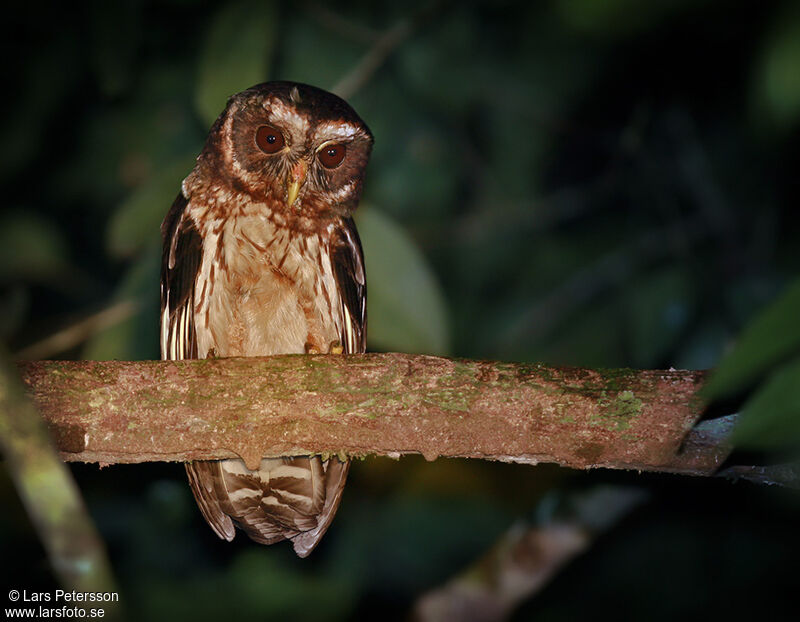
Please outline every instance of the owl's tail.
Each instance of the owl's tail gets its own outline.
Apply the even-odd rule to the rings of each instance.
[[[306,557],[314,549],[329,526],[338,507],[350,464],[334,457],[324,462],[317,456],[269,459],[263,459],[257,470],[248,470],[242,460],[200,461],[185,464],[189,481],[196,500],[206,520],[219,537],[229,541],[234,538],[236,525],[257,543],[270,544],[286,539],[292,541],[297,556]]]

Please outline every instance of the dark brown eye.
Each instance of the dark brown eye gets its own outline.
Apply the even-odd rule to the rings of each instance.
[[[335,168],[341,164],[346,154],[346,147],[342,144],[333,144],[323,147],[319,152],[318,157],[323,166],[331,169]]]
[[[265,125],[258,127],[255,138],[256,144],[260,150],[268,154],[273,154],[281,150],[285,143],[283,135],[280,131],[273,127]]]

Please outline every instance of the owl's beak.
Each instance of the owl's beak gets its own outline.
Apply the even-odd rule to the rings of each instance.
[[[287,206],[291,208],[296,200],[299,193],[299,191],[305,180],[307,169],[307,163],[303,160],[299,160],[293,167],[287,179]]]

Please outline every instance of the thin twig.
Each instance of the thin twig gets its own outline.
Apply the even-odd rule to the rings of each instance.
[[[374,43],[380,37],[380,32],[362,24],[346,18],[342,16],[328,7],[318,2],[305,1],[304,5],[309,16],[328,29],[348,39],[370,44]]]
[[[424,23],[443,6],[444,2],[438,1],[426,6],[410,17],[402,18],[380,36],[360,60],[331,90],[344,99],[349,99],[366,84],[394,51],[405,41]]]
[[[423,595],[416,603],[412,618],[416,622],[495,622],[507,619],[517,606],[541,590],[570,561],[588,548],[599,535],[611,528],[647,499],[647,494],[643,489],[602,486],[568,497],[554,516],[545,516],[535,524],[520,522],[507,531],[493,547],[480,559],[446,584]],[[551,503],[549,498],[542,505]]]
[[[18,351],[14,356],[19,359],[34,360],[50,358],[67,351],[81,344],[95,334],[110,327],[120,323],[133,315],[139,307],[137,303],[130,300],[125,300],[116,303],[98,312],[92,314]]]

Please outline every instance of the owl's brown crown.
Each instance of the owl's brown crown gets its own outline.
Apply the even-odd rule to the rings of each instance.
[[[255,85],[231,97],[229,103],[236,101],[244,102],[252,99],[261,100],[272,97],[281,99],[285,104],[295,106],[298,110],[317,115],[324,112],[325,118],[349,123],[361,127],[372,142],[373,136],[367,125],[346,101],[334,94],[314,86],[302,83],[286,81],[271,81]]]

